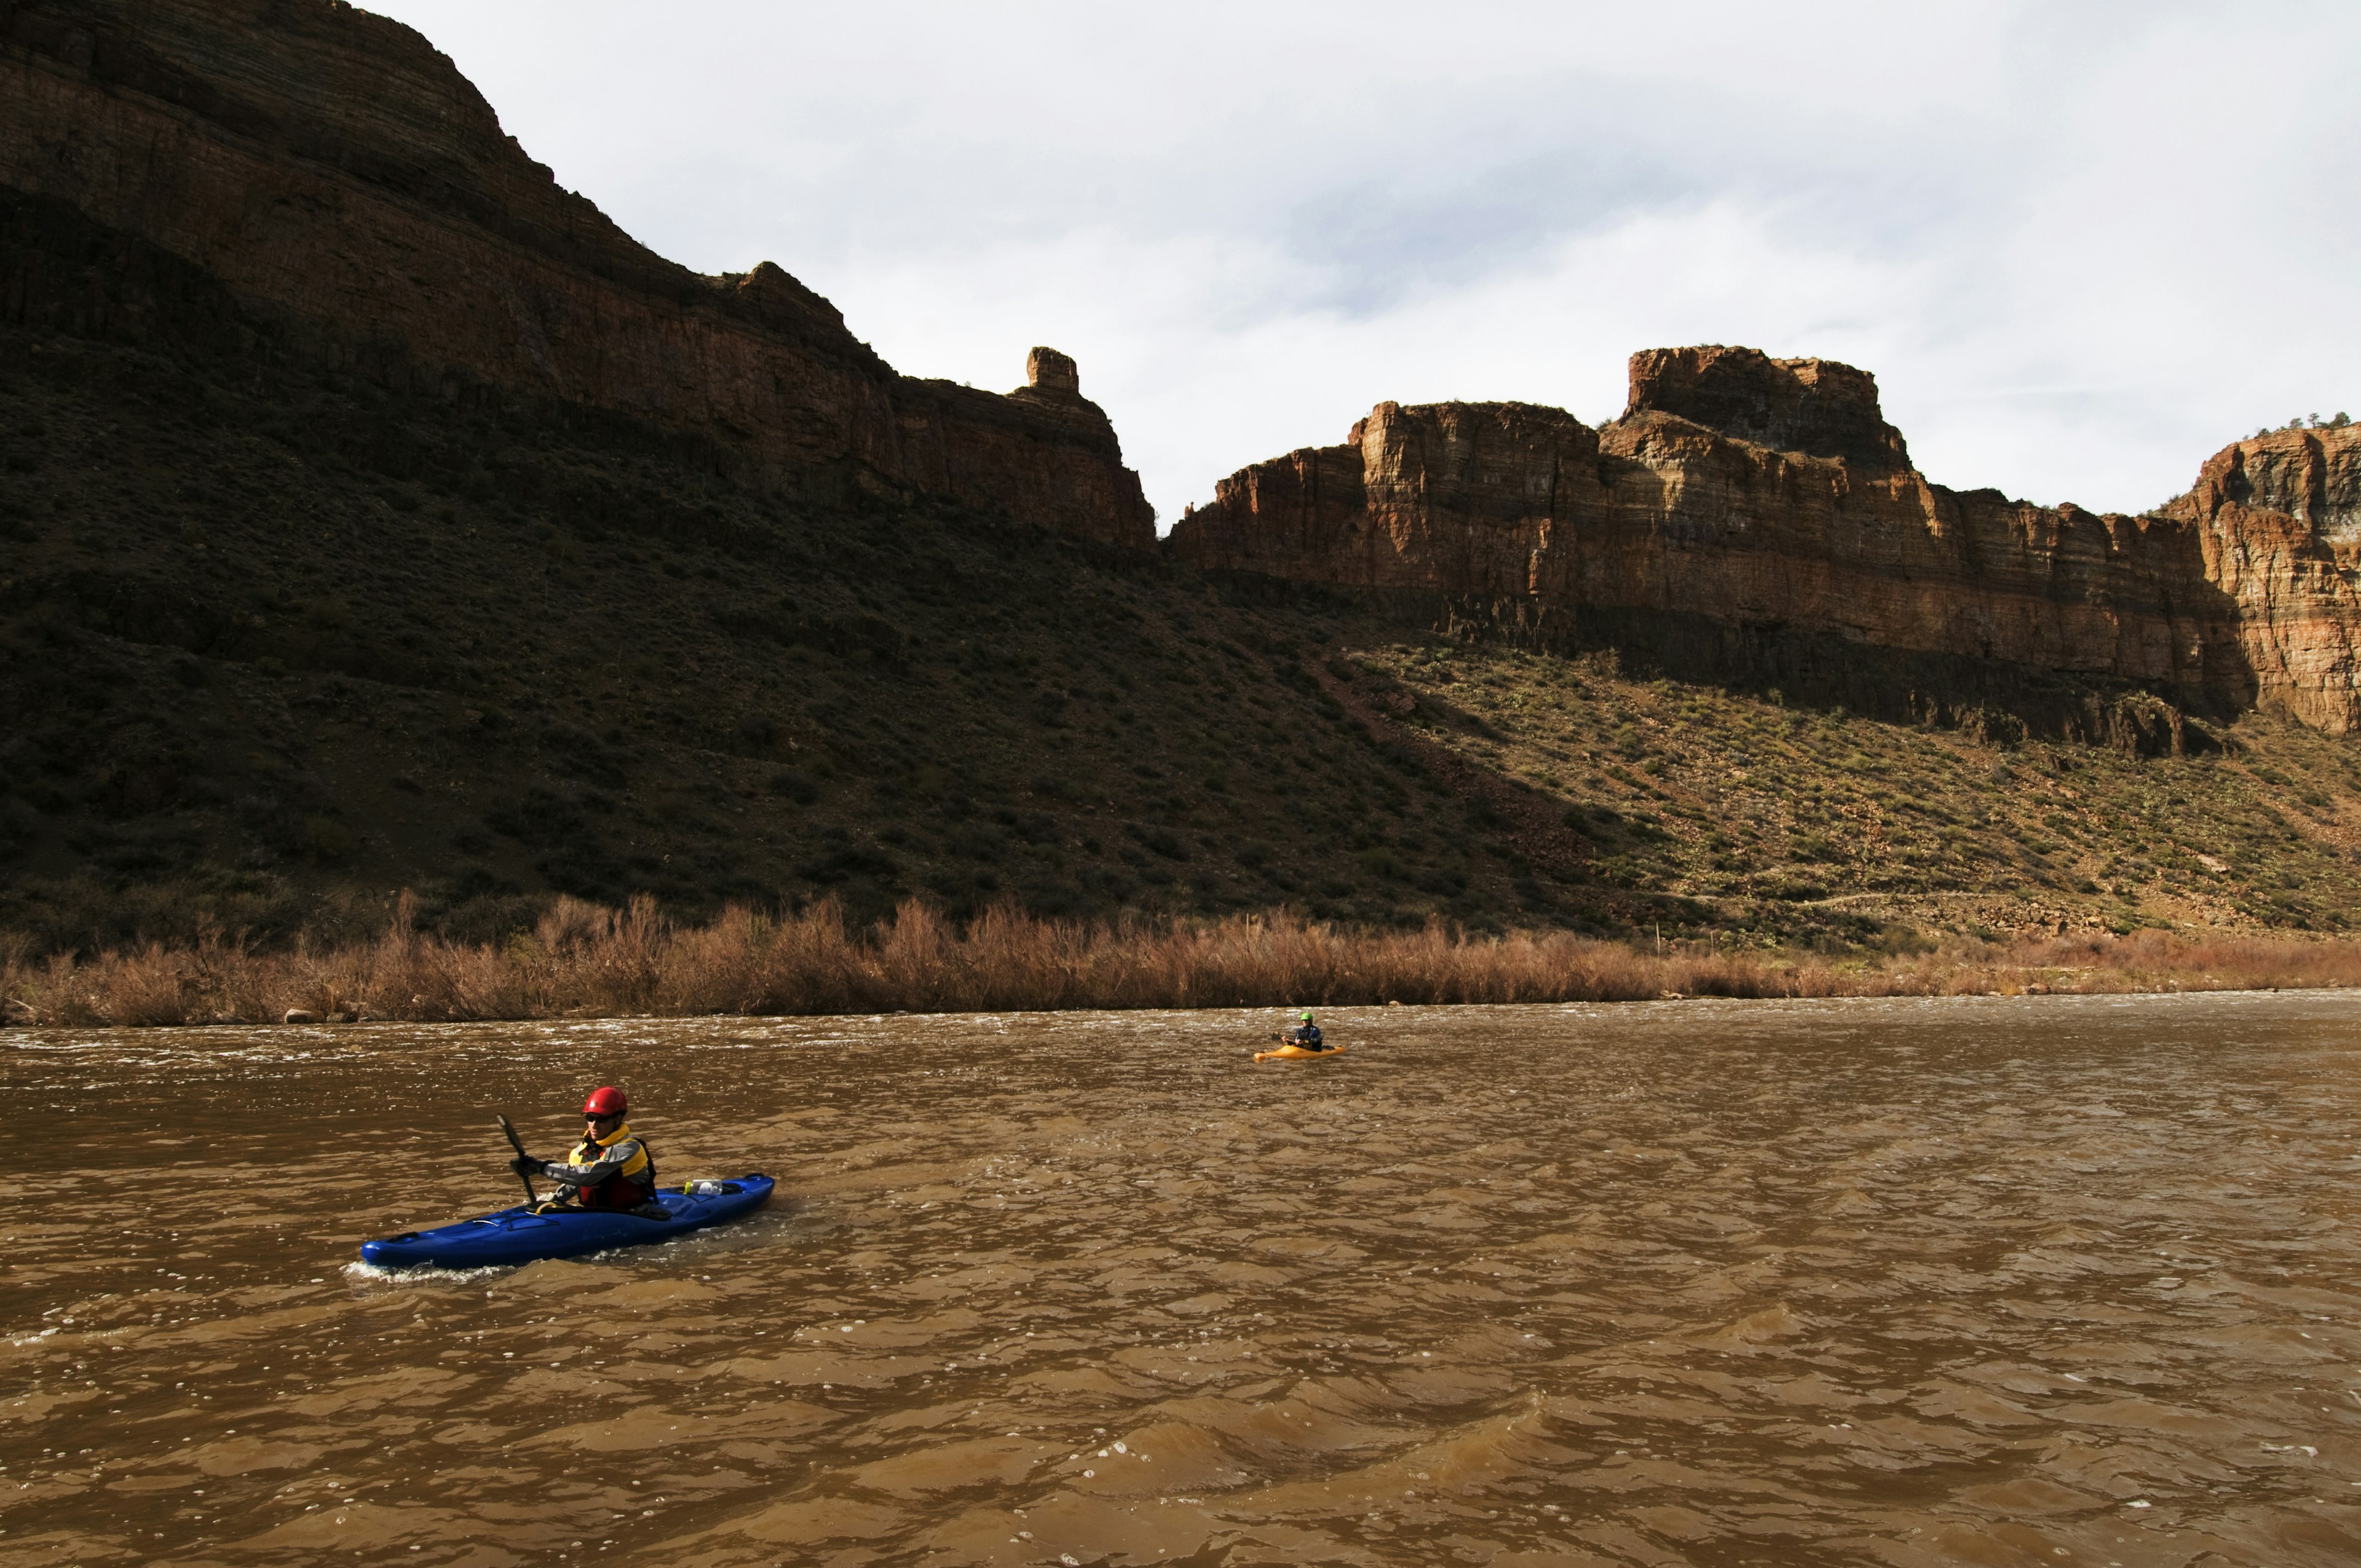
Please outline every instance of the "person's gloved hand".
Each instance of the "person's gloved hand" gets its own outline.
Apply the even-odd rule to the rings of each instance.
[[[521,1154],[511,1161],[512,1171],[522,1176],[544,1175],[547,1161]]]

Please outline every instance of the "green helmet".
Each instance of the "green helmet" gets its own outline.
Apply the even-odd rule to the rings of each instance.
[[[1300,1021],[1309,1023],[1312,1021],[1313,1015],[1309,1010],[1300,1013]]]

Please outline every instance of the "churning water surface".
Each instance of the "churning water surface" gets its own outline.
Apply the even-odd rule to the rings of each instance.
[[[2361,1563],[2361,1356],[2350,1192],[2361,1165],[2361,998],[2318,994],[1350,1010],[1324,1017],[1342,1059],[1254,1066],[1273,1015],[1224,1012],[9,1034],[0,1061],[19,1192],[0,1229],[0,1563]],[[386,1277],[354,1264],[360,1240],[498,1206],[514,1195],[495,1109],[558,1154],[585,1089],[626,1084],[668,1179],[763,1170],[781,1198],[749,1222],[665,1246],[473,1275]]]

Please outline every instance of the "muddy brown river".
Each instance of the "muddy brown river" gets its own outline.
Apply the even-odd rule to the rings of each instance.
[[[2318,994],[1346,1010],[1323,1018],[1344,1058],[1257,1067],[1245,1058],[1279,1017],[1245,1012],[0,1034],[20,1194],[0,1229],[0,1563],[1272,1563],[2352,1564],[2361,1561],[2361,1347],[2353,1196],[2361,1164],[2361,996]],[[587,1087],[624,1083],[668,1179],[765,1171],[780,1198],[748,1222],[663,1246],[480,1273],[390,1277],[356,1263],[358,1242],[511,1201],[496,1109],[556,1155]]]

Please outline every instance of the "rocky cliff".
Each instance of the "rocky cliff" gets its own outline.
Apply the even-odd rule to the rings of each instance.
[[[2280,430],[2232,444],[2205,463],[2191,490],[2162,509],[2162,522],[2191,539],[2205,579],[2233,605],[2243,677],[2256,703],[2332,732],[2345,733],[2361,724],[2361,429]]]
[[[332,0],[25,0],[0,8],[0,188],[71,207],[93,224],[188,262],[224,285],[252,317],[307,354],[380,378],[537,393],[708,438],[785,488],[895,487],[999,510],[1065,533],[1144,549],[1154,542],[1153,516],[1102,411],[1083,398],[1072,371],[1008,397],[901,376],[848,331],[837,310],[774,264],[716,279],[693,274],[642,247],[523,151],[452,62],[409,28]]]
[[[1826,360],[1773,360],[1748,348],[1698,347],[1634,355],[1627,411],[1597,432],[1560,411],[1515,404],[1378,405],[1338,447],[1304,450],[1238,472],[1174,529],[1172,550],[1198,566],[1488,602],[1523,620],[1710,641],[1724,663],[1771,656],[1894,673],[1921,707],[1942,706],[1941,687],[2066,677],[2124,683],[2208,712],[2269,707],[2337,733],[2361,723],[2354,643],[2361,615],[2352,574],[2361,532],[2361,439],[2352,431],[2281,432],[2239,444],[2208,463],[2196,489],[2156,516],[2103,515],[1934,486],[1911,466],[1903,437],[1883,420],[1872,376]]]

